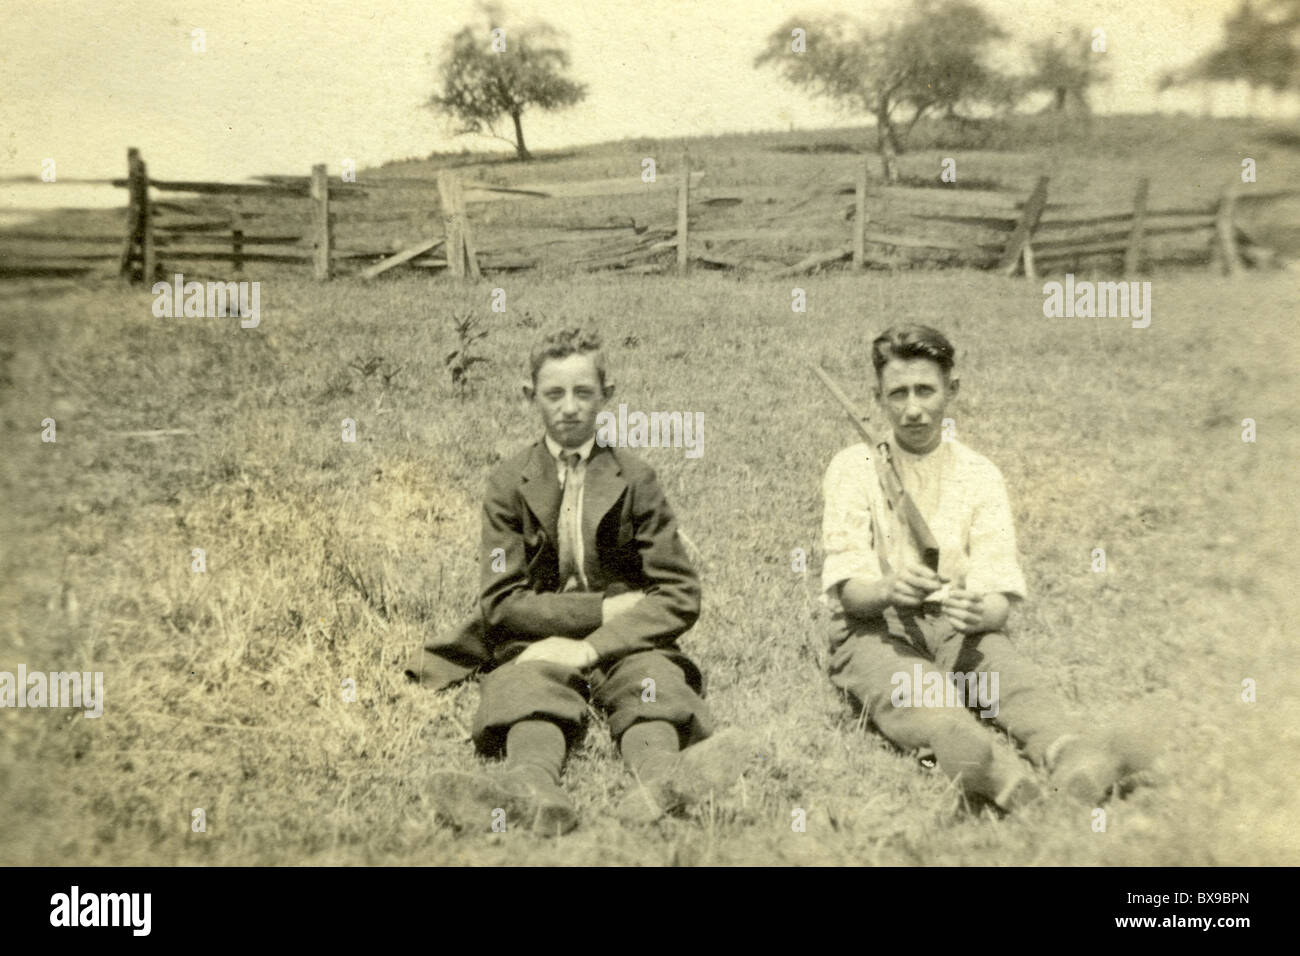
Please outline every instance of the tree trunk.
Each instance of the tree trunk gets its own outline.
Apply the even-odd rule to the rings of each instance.
[[[897,183],[900,177],[897,161],[897,156],[899,149],[896,132],[885,110],[878,108],[876,112],[877,130],[877,149],[881,158],[885,181],[889,183]]]
[[[515,111],[510,114],[514,123],[516,142],[517,158],[522,161],[526,161],[532,158],[527,148],[525,143],[521,120],[521,111]]]
[[[1069,91],[1067,87],[1056,87],[1054,91],[1054,111],[1059,112],[1064,112],[1066,108],[1067,98]]]

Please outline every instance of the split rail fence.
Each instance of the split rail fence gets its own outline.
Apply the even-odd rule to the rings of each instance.
[[[851,269],[929,265],[977,268],[1031,276],[1108,260],[1129,275],[1165,263],[1202,263],[1231,274],[1268,256],[1235,218],[1237,191],[1226,187],[1214,203],[1184,208],[1150,208],[1148,180],[1140,180],[1131,198],[1087,203],[1051,198],[1046,176],[1026,191],[886,186],[873,182],[866,158],[858,164],[855,181],[817,184],[792,197],[788,188],[732,187],[707,194],[684,154],[671,174],[646,184],[639,176],[523,187],[465,181],[449,169],[432,178],[371,178],[363,184],[330,179],[323,164],[306,176],[264,176],[257,183],[151,180],[144,158],[131,148],[126,179],[78,180],[124,188],[128,199],[122,233],[22,230],[0,231],[0,276],[77,275],[103,266],[128,280],[149,283],[173,271],[221,265],[224,274],[259,265],[310,267],[316,280],[352,274],[368,281],[398,268],[423,268],[473,280],[487,273],[536,268],[684,273],[694,267],[794,276],[844,262]]]

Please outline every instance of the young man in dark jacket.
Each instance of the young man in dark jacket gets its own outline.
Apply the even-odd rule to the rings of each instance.
[[[577,825],[577,811],[558,783],[567,749],[581,736],[589,702],[608,715],[610,730],[638,783],[617,808],[623,820],[648,820],[697,800],[736,779],[749,756],[748,748],[733,731],[712,736],[702,674],[676,643],[695,623],[700,610],[700,585],[653,469],[630,452],[597,442],[596,417],[612,394],[598,340],[579,329],[546,336],[531,352],[531,383],[523,388],[546,428],[543,437],[498,466],[491,475],[484,503],[481,554],[481,619],[460,632],[449,655],[446,645],[425,648],[464,664],[477,650],[493,667],[484,678],[472,737],[481,754],[506,756],[504,771],[475,774],[442,773],[434,782],[449,817],[461,825],[489,827],[491,811],[501,809],[546,832],[565,832]]]

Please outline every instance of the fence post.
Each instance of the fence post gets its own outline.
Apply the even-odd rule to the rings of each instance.
[[[1145,177],[1139,180],[1134,200],[1133,222],[1128,245],[1125,254],[1125,275],[1130,278],[1136,275],[1141,266],[1142,250],[1145,228],[1146,210],[1149,186],[1149,180]]]
[[[151,285],[154,281],[157,269],[156,254],[153,231],[151,207],[148,184],[147,164],[141,159],[139,163],[139,177],[138,186],[140,194],[139,202],[141,211],[142,282],[146,285]]]
[[[858,169],[855,193],[855,215],[852,264],[855,271],[861,271],[865,265],[866,196],[868,177],[867,160],[864,155]]]
[[[331,239],[329,215],[329,188],[325,164],[315,164],[312,168],[310,195],[312,206],[313,241],[314,255],[314,278],[319,281],[329,280],[331,273]]]
[[[1230,276],[1238,275],[1240,265],[1233,224],[1236,195],[1236,186],[1231,184],[1224,189],[1217,207],[1215,226],[1217,241],[1217,249],[1225,273]]]
[[[466,257],[459,199],[460,192],[455,174],[449,171],[442,171],[436,175],[444,225],[445,239],[444,249],[449,275],[456,278],[463,278],[465,274]]]
[[[1037,226],[1046,205],[1049,177],[1043,176],[1038,179],[1034,189],[1026,201],[1022,215],[1009,240],[997,269],[1007,275],[1013,275],[1022,258],[1023,247],[1028,243],[1034,230]]]
[[[141,265],[141,282],[152,283],[156,268],[154,244],[148,186],[147,168],[137,148],[128,148],[128,217],[126,241],[119,262],[119,274],[131,281],[133,277],[133,265],[138,259]]]
[[[137,184],[139,159],[138,148],[130,147],[128,151],[128,208],[126,238],[119,264],[119,275],[131,280],[131,270],[141,223]]]
[[[467,275],[473,279],[481,279],[481,273],[477,258],[477,252],[474,244],[470,222],[466,209],[463,190],[461,182],[458,178],[455,182],[455,194],[457,214],[458,214]]]
[[[689,153],[682,152],[680,162],[681,170],[677,198],[677,233],[676,238],[677,260],[677,271],[679,275],[685,275],[689,265],[689,240],[688,231],[690,176],[690,168]]]

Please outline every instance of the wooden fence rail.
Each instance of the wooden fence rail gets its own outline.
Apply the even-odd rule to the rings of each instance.
[[[1201,261],[1230,275],[1263,257],[1236,220],[1236,191],[1230,188],[1207,207],[1150,208],[1150,182],[1140,179],[1130,203],[1079,203],[1051,196],[1046,176],[1024,192],[874,184],[866,156],[854,168],[853,182],[791,197],[776,188],[735,187],[730,195],[703,194],[698,187],[704,176],[683,153],[671,175],[660,175],[657,185],[635,176],[582,182],[504,185],[464,181],[451,169],[435,176],[332,183],[322,163],[303,176],[267,175],[254,184],[152,179],[138,149],[128,150],[126,179],[64,180],[107,184],[127,190],[125,235],[96,230],[70,234],[36,227],[0,232],[0,275],[72,274],[115,259],[120,277],[150,284],[172,263],[217,263],[239,273],[252,264],[308,265],[319,282],[347,273],[370,281],[399,268],[438,270],[454,278],[474,280],[488,273],[542,267],[549,261],[566,268],[686,273],[694,266],[794,276],[845,261],[852,270],[940,262],[1034,277],[1040,267],[1067,268],[1090,260],[1111,261],[1130,277],[1160,261]],[[546,210],[555,197],[607,211],[612,196],[624,197],[642,212],[623,221],[557,222]],[[1176,255],[1155,252],[1155,244],[1171,239],[1195,246]],[[828,248],[823,239],[836,233],[835,218],[851,220],[850,232]],[[404,224],[406,238],[377,239],[389,224]],[[735,213],[744,204],[761,204],[762,217]],[[540,213],[535,221],[511,212],[521,204]],[[799,253],[754,251],[760,241]],[[852,193],[853,203],[845,208],[834,197]],[[391,196],[396,210],[374,200]],[[17,255],[3,244],[25,243]],[[161,197],[184,192],[198,199]]]

